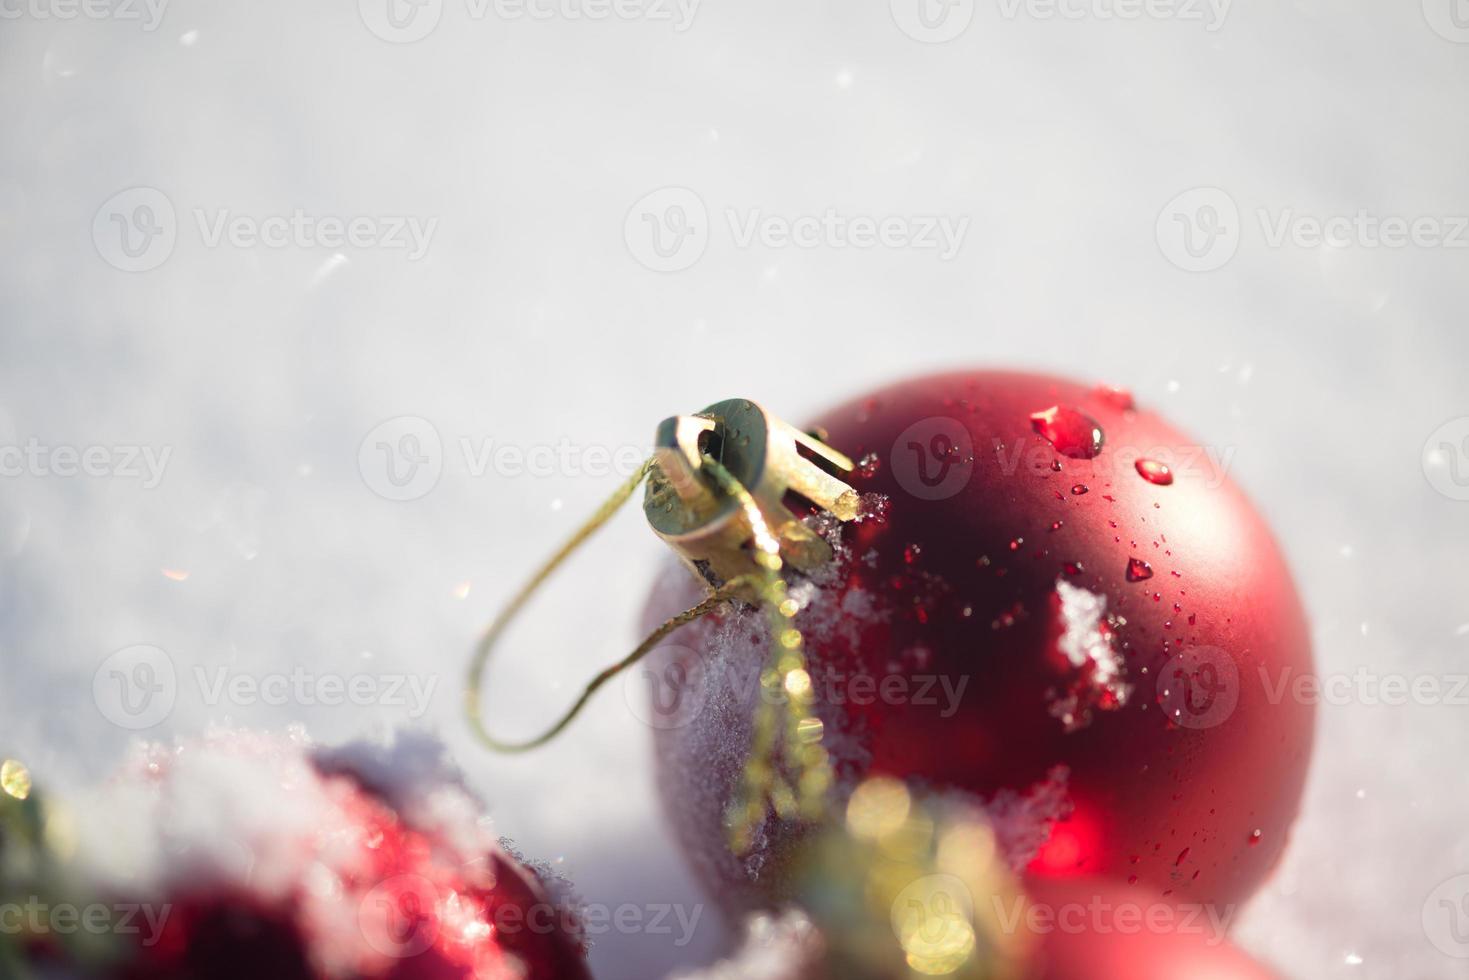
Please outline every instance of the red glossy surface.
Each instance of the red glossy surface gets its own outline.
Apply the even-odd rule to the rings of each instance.
[[[1032,980],[1276,980],[1276,975],[1230,944],[1225,937],[1226,918],[1190,906],[1180,908],[1146,889],[1125,887],[1102,879],[1074,879],[1031,882],[1030,911],[1025,915],[1037,938]]]
[[[842,528],[845,557],[826,596],[800,614],[828,741],[844,781],[869,771],[899,775],[926,789],[957,788],[987,799],[1007,790],[1024,793],[1063,765],[1072,811],[1030,866],[1038,874],[1132,876],[1179,901],[1236,903],[1257,889],[1285,845],[1310,757],[1313,708],[1266,694],[1274,684],[1312,669],[1307,624],[1289,573],[1256,510],[1189,439],[1120,392],[1034,375],[972,371],[917,379],[847,403],[815,419],[835,447],[864,462],[850,480],[862,493],[885,495],[880,517]],[[700,711],[656,731],[661,790],[671,821],[698,873],[733,906],[779,897],[791,830],[771,825],[768,846],[744,863],[729,856],[720,820],[744,754],[751,702],[715,689],[700,693]],[[654,672],[676,659],[703,683],[745,691],[766,649],[757,618],[702,621],[677,633]],[[1115,654],[1121,673],[1109,684],[1095,661],[1068,659],[1058,579],[1103,599],[1109,619],[1088,636]],[[1101,451],[1091,459],[1062,455],[1033,420],[1056,405],[1095,421],[1103,434]],[[824,695],[823,676],[861,673],[905,683],[902,695],[860,705],[849,679]],[[688,576],[668,576],[655,592],[647,614],[650,624],[691,603],[700,592]],[[1140,457],[1169,465],[1171,484],[1146,479],[1135,467]],[[932,678],[929,703],[918,697],[924,677]],[[946,700],[940,681],[963,696]]]
[[[245,881],[210,874],[208,861],[187,848],[174,857],[167,884],[141,895],[105,895],[118,908],[144,909],[102,961],[60,942],[28,949],[30,963],[46,975],[119,980],[467,980],[500,976],[527,980],[588,980],[582,933],[577,916],[534,870],[498,846],[466,849],[458,796],[443,806],[443,824],[418,825],[344,762],[317,760],[318,787],[293,769],[298,780],[280,787],[283,833],[269,836]],[[332,823],[314,825],[302,819],[300,797],[319,791],[331,800]],[[129,776],[174,792],[167,763]],[[260,750],[242,735],[235,749],[243,755]]]

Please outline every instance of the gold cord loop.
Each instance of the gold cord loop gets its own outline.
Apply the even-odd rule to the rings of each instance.
[[[623,670],[639,661],[663,639],[678,628],[707,614],[749,583],[736,579],[712,592],[701,602],[666,621],[652,632],[629,654],[596,675],[569,709],[544,733],[528,740],[512,741],[495,737],[487,730],[482,713],[482,682],[491,654],[502,635],[530,599],[561,564],[615,515],[650,472],[653,463],[650,459],[600,507],[527,581],[490,624],[477,643],[468,674],[466,689],[466,711],[473,733],[489,748],[504,753],[522,752],[547,744],[571,723],[598,689]]]
[[[820,817],[832,778],[828,755],[821,745],[822,723],[812,712],[813,686],[806,664],[802,638],[793,621],[800,605],[790,596],[783,572],[782,540],[767,519],[753,493],[722,462],[703,452],[698,459],[719,492],[735,503],[753,539],[754,571],[731,577],[694,606],[666,620],[621,659],[598,673],[566,712],[544,733],[525,741],[507,741],[489,734],[482,713],[482,681],[491,655],[506,629],[552,573],[615,514],[656,466],[654,458],[647,461],[527,581],[490,624],[478,642],[469,670],[466,691],[466,712],[473,732],[488,748],[504,753],[524,752],[551,741],[571,723],[598,689],[624,670],[640,661],[670,633],[708,614],[730,599],[752,600],[768,613],[771,636],[769,660],[760,670],[761,695],[753,727],[751,751],[740,788],[728,814],[733,848],[747,852],[769,808],[783,819]],[[784,705],[784,725],[777,707]]]

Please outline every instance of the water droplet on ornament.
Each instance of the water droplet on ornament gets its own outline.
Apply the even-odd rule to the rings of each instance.
[[[1262,838],[1262,831],[1259,829],[1255,829],[1250,835],[1248,839],[1248,844],[1251,846],[1255,846],[1259,844]]]
[[[916,563],[922,552],[921,546],[915,543],[905,547],[903,554],[904,562],[910,566]]]
[[[1137,883],[1139,879],[1138,875],[1134,874],[1130,874],[1127,879],[1127,882],[1129,885],[1133,885]]]
[[[1053,460],[1050,465],[1050,468],[1055,472],[1061,472],[1063,468],[1061,462]]]
[[[1138,473],[1149,482],[1161,486],[1167,486],[1173,484],[1173,475],[1170,468],[1164,463],[1150,459],[1138,459],[1135,463],[1135,467]]]
[[[1050,530],[1053,532],[1059,530],[1064,526],[1062,521],[1058,520],[1053,522],[1050,526]]]
[[[1131,391],[1125,388],[1107,385],[1099,385],[1094,392],[1097,398],[1109,406],[1122,411],[1131,411],[1135,409],[1134,397]]]
[[[1062,566],[1067,575],[1075,576],[1082,574],[1084,570],[1083,565],[1079,562],[1067,562]]]
[[[1152,577],[1153,571],[1149,563],[1137,558],[1131,558],[1127,564],[1126,575],[1127,580],[1131,582],[1143,581]]]
[[[1076,484],[1071,487],[1071,494],[1077,496],[1083,495],[1089,492],[1089,487],[1083,484]]]
[[[1017,551],[1024,542],[1024,538],[1015,538],[1009,544],[1009,548],[1012,552]]]
[[[862,494],[859,498],[859,511],[857,519],[860,522],[870,520],[879,526],[886,525],[891,508],[891,499],[885,494]]]
[[[1032,428],[1040,435],[1052,444],[1054,448],[1064,456],[1080,459],[1095,458],[1101,451],[1104,440],[1103,430],[1096,421],[1074,409],[1061,406],[1054,406],[1031,415]]]
[[[1181,865],[1187,858],[1190,852],[1190,848],[1186,847],[1179,853],[1175,863],[1176,866]]]
[[[875,452],[869,452],[858,461],[857,468],[857,475],[862,478],[869,479],[875,476],[881,470],[881,457]]]

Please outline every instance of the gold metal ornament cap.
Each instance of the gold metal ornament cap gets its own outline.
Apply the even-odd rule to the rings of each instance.
[[[854,489],[821,466],[819,460],[844,473],[854,470],[853,461],[811,434],[802,431],[766,411],[755,401],[737,398],[720,401],[691,416],[674,416],[659,424],[643,509],[652,529],[704,580],[715,586],[755,570],[755,560],[748,545],[756,532],[738,501],[716,488],[703,463],[706,455],[723,466],[749,492],[779,542],[782,559],[799,569],[811,568],[831,558],[830,547],[789,510],[784,501],[791,491],[845,522],[858,516],[859,499]]]

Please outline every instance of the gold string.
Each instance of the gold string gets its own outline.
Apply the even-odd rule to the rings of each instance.
[[[504,753],[519,753],[544,745],[562,732],[574,720],[600,686],[643,658],[672,632],[706,615],[724,603],[753,593],[770,615],[772,660],[762,668],[760,679],[762,693],[754,725],[751,748],[740,791],[730,810],[731,844],[738,853],[747,851],[769,805],[783,818],[818,818],[832,777],[827,754],[820,744],[822,723],[810,713],[812,694],[800,632],[793,626],[797,603],[789,597],[778,540],[748,489],[716,459],[704,454],[701,461],[721,490],[736,500],[753,532],[757,572],[732,578],[693,606],[660,624],[623,658],[599,672],[570,707],[547,731],[526,741],[511,741],[492,736],[485,726],[481,708],[483,679],[491,654],[507,628],[553,572],[616,513],[653,469],[650,458],[530,577],[485,630],[475,648],[466,684],[466,711],[473,733],[489,748]],[[792,788],[777,763],[777,741],[782,741],[784,768],[795,771],[796,783]],[[787,708],[783,734],[775,706],[783,700]]]
[[[650,458],[532,575],[489,625],[477,643],[468,673],[466,689],[466,712],[473,732],[489,748],[504,753],[518,753],[538,747],[550,741],[570,724],[595,692],[611,677],[640,659],[670,632],[708,612],[727,598],[716,591],[690,609],[670,619],[655,630],[626,657],[597,675],[567,712],[550,728],[540,735],[525,741],[511,741],[495,737],[486,728],[482,714],[482,681],[491,653],[506,629],[554,571],[609,520],[631,496],[651,471],[654,461]]]
[[[732,847],[737,853],[746,853],[754,843],[754,833],[764,819],[769,804],[782,819],[819,817],[832,779],[828,755],[820,744],[822,724],[810,711],[813,695],[801,634],[793,622],[799,605],[789,595],[778,541],[749,490],[720,463],[705,454],[702,461],[722,490],[736,500],[754,533],[755,561],[760,570],[757,594],[770,615],[771,655],[760,676],[761,697],[753,727],[751,750],[744,771],[740,790],[727,815]],[[776,704],[783,701],[786,706],[782,753],[775,750],[780,727]],[[778,754],[795,773],[796,785],[793,789],[777,764]]]

